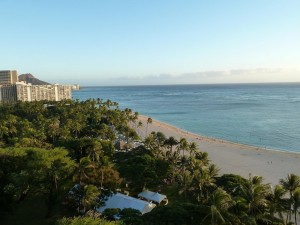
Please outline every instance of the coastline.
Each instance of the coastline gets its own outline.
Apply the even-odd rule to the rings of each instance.
[[[198,145],[199,150],[207,152],[211,161],[217,165],[220,170],[219,174],[224,174],[231,173],[241,175],[247,179],[251,173],[251,176],[258,175],[263,177],[265,182],[274,186],[279,183],[279,180],[285,178],[290,172],[299,175],[300,169],[300,154],[295,152],[289,152],[273,149],[269,149],[237,143],[215,138],[200,135],[189,132],[169,124],[156,120],[152,118],[152,123],[147,125],[147,121],[148,117],[140,114],[138,120],[142,122],[143,126],[136,129],[139,135],[144,139],[146,135],[146,129],[148,134],[153,131],[157,132],[159,131],[165,134],[166,137],[173,136],[177,139],[182,137],[187,139],[190,142],[194,141]]]

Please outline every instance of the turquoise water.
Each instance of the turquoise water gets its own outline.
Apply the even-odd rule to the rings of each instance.
[[[203,135],[251,145],[281,150],[300,152],[300,83],[287,83],[285,84],[233,84],[211,85],[181,85],[159,86],[134,86],[112,87],[83,87],[81,90],[73,92],[73,99],[84,100],[90,98],[97,98],[108,99],[118,102],[121,108],[129,108],[142,114],[173,125],[191,132]]]

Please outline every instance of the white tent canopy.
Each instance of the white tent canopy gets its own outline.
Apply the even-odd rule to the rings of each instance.
[[[154,201],[158,203],[159,203],[168,197],[165,195],[160,194],[156,192],[152,192],[148,190],[146,190],[142,192],[137,196],[140,197],[141,197],[150,201]]]
[[[122,210],[122,209],[126,208],[130,208],[135,209],[139,211],[143,214],[150,212],[156,205],[142,200],[125,195],[124,195],[120,193],[116,193],[108,198],[109,199],[105,202],[105,206],[98,208],[97,207],[97,211],[102,212],[106,209],[109,208],[118,208]]]

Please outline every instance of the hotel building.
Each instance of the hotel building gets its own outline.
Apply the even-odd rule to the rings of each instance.
[[[55,101],[60,101],[64,99],[71,99],[72,97],[71,92],[73,88],[69,85],[61,85],[57,84],[49,85],[33,85],[29,83],[22,82],[18,82],[17,71],[0,71],[0,102],[5,102],[28,101],[38,101],[42,100]]]
[[[71,86],[67,85],[61,85],[57,84],[49,85],[36,85],[28,84],[24,82],[18,82],[16,83],[17,95],[17,100],[22,101],[38,101],[42,100],[55,101],[60,101],[64,99],[71,99]]]
[[[16,84],[14,83],[18,82],[18,75],[16,70],[0,70],[0,85],[5,84]]]

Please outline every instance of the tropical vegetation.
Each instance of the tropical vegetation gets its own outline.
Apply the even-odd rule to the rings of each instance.
[[[84,101],[72,100],[57,102],[20,102],[0,105],[0,224],[96,224],[133,224],[158,225],[162,224],[175,225],[211,224],[278,225],[297,224],[300,210],[300,177],[295,174],[288,174],[286,178],[282,178],[275,187],[265,183],[262,177],[256,176],[243,177],[232,174],[219,174],[219,169],[209,158],[208,154],[199,150],[195,142],[190,143],[184,138],[166,137],[162,132],[150,132],[149,125],[153,121],[149,117],[145,125],[147,136],[143,141],[136,132],[142,124],[138,119],[138,113],[128,109],[120,109],[117,103],[98,99],[92,99]],[[105,198],[114,192],[122,190],[134,196],[144,189],[148,189],[161,192],[168,196],[169,204],[156,206],[150,213],[142,215],[134,209],[111,209],[100,215],[96,209],[104,204]],[[126,151],[115,151],[115,143],[121,140],[126,141]],[[139,141],[143,143],[137,147],[132,146],[132,141]],[[121,220],[114,221],[116,212]]]

